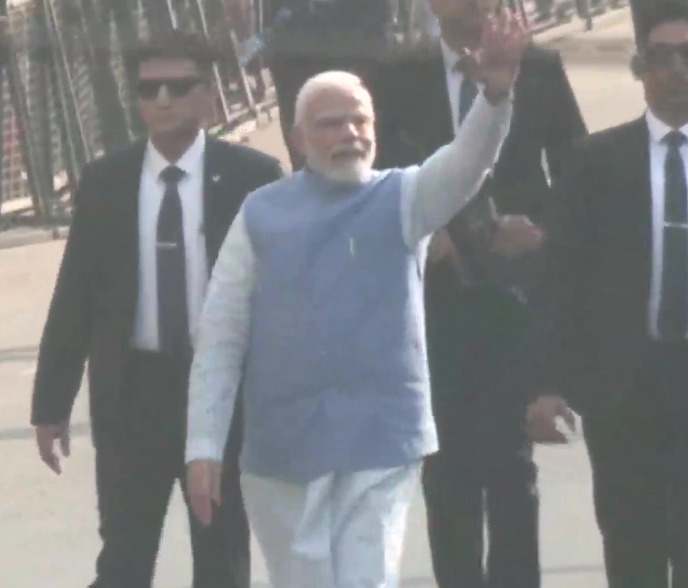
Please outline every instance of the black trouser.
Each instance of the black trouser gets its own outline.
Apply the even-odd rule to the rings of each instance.
[[[433,402],[441,449],[437,454],[426,459],[423,480],[433,567],[439,588],[538,588],[540,584],[538,544],[538,499],[536,483],[537,472],[532,459],[532,447],[524,432],[524,401],[516,401],[521,392],[499,379],[486,376],[469,381],[470,377],[452,390],[435,388]],[[483,568],[483,529],[486,521],[488,525],[489,547],[486,571]],[[492,375],[499,375],[505,367],[493,363]]]
[[[97,561],[97,578],[91,588],[150,588],[164,520],[175,480],[180,480],[184,491],[184,457],[188,363],[173,361],[154,354],[133,352],[127,367],[117,417],[110,424],[100,423],[93,428],[96,453],[96,474],[101,534],[103,546]],[[241,431],[234,426],[226,452],[222,488],[222,502],[210,527],[202,527],[190,513],[190,525],[193,556],[193,588],[250,588],[250,562],[248,524],[239,487],[238,459]]]
[[[609,588],[688,588],[688,345],[673,346],[655,345],[636,389],[619,395],[622,399],[613,406],[590,410],[583,418],[585,436],[592,465],[597,520],[603,537],[605,558]]]
[[[515,297],[488,283],[477,284],[457,291],[444,265],[429,266],[426,286],[428,351],[431,371],[433,409],[439,437],[440,452],[426,459],[423,480],[433,566],[439,588],[538,588],[540,584],[538,544],[538,518],[537,473],[532,458],[532,446],[525,433],[525,416],[532,349],[528,343],[530,313]],[[483,529],[486,521],[488,525],[489,543],[487,569],[483,570]]]

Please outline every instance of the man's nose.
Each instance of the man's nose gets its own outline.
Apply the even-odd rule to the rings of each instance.
[[[166,84],[161,84],[158,93],[156,100],[157,104],[168,104],[170,101],[170,97],[168,88]]]
[[[346,121],[343,126],[343,132],[346,137],[350,137],[354,138],[359,136],[359,129],[355,122],[351,121]]]

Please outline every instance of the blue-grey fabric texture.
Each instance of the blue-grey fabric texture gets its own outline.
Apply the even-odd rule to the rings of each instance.
[[[256,282],[252,299],[250,339],[243,388],[246,434],[242,466],[245,473],[304,483],[331,472],[348,472],[405,466],[438,449],[432,416],[424,331],[423,284],[425,238],[412,251],[404,240],[401,221],[401,169],[376,172],[374,180],[361,187],[341,187],[312,172],[298,172],[289,180],[257,190],[245,203],[246,226],[256,257]]]

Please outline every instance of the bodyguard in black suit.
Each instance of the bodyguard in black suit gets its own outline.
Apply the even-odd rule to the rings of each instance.
[[[524,411],[527,400],[527,376],[519,355],[531,317],[526,288],[516,293],[505,288],[494,272],[500,261],[522,249],[541,217],[551,194],[542,157],[545,152],[550,175],[557,177],[573,140],[587,132],[558,54],[532,45],[526,52],[515,89],[512,125],[492,177],[485,186],[482,198],[491,196],[500,215],[518,215],[484,219],[468,210],[448,226],[456,250],[428,266],[426,289],[427,326],[434,409],[440,440],[440,452],[425,461],[424,483],[433,565],[438,585],[443,588],[536,588],[540,582],[538,551],[538,501],[531,445],[525,432]],[[457,57],[461,45],[469,49],[480,36],[483,15],[479,3],[469,0],[431,0],[430,5],[439,17],[445,48],[434,60],[403,64],[380,73],[374,83],[378,109],[379,168],[415,163],[452,138],[470,105],[471,89],[470,63]],[[483,523],[488,519],[490,540],[487,570],[483,571]],[[501,239],[514,228],[516,233],[505,240]]]
[[[344,70],[358,75],[367,85],[374,74],[379,42],[384,37],[385,25],[390,21],[391,3],[386,0],[336,0],[325,2],[314,2],[307,0],[263,0],[264,21],[271,27],[281,9],[291,10],[291,17],[283,27],[279,27],[271,42],[268,53],[268,63],[276,91],[283,137],[288,137],[293,127],[296,96],[305,82],[317,74],[332,70]],[[290,141],[285,141],[293,169],[299,169],[304,163],[303,157],[292,146]],[[426,0],[412,0],[417,3]]]
[[[68,455],[70,414],[88,358],[91,418],[96,457],[96,474],[102,550],[98,558],[94,588],[150,588],[162,527],[174,481],[183,481],[187,382],[192,350],[192,335],[202,303],[205,285],[226,232],[247,193],[281,176],[277,161],[249,149],[208,138],[200,127],[213,101],[211,78],[213,55],[201,39],[176,31],[167,37],[139,48],[131,58],[139,73],[138,92],[140,111],[150,130],[150,140],[86,165],[75,199],[75,213],[40,348],[32,411],[41,457],[58,474],[61,468],[53,445],[60,440],[64,455]],[[240,442],[236,435],[229,441],[226,454],[221,504],[210,528],[190,520],[194,567],[194,588],[249,588],[249,532],[239,487],[237,458]]]
[[[688,8],[685,4],[662,2],[648,16],[646,32],[640,40],[642,51],[634,61],[635,73],[643,83],[649,111],[641,119],[595,134],[577,146],[559,184],[555,220],[546,249],[550,263],[552,283],[549,381],[544,388],[563,397],[581,414],[592,467],[596,513],[603,539],[609,588],[688,586],[688,179]],[[530,427],[536,440],[555,441],[554,418],[567,412],[561,397],[541,397],[529,410]]]

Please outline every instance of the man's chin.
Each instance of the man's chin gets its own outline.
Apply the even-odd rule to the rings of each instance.
[[[372,166],[366,161],[361,159],[357,160],[353,160],[336,164],[329,163],[320,165],[319,162],[309,161],[308,166],[314,171],[318,172],[329,180],[336,183],[357,185],[364,183],[370,179],[372,172]]]
[[[194,129],[189,128],[189,127],[170,122],[170,124],[165,124],[163,123],[155,125],[151,125],[149,129],[150,135],[170,140],[182,137],[186,137],[194,132]]]
[[[362,184],[369,180],[371,175],[372,171],[369,167],[361,165],[338,168],[331,168],[322,172],[329,179],[337,183],[350,184]]]

